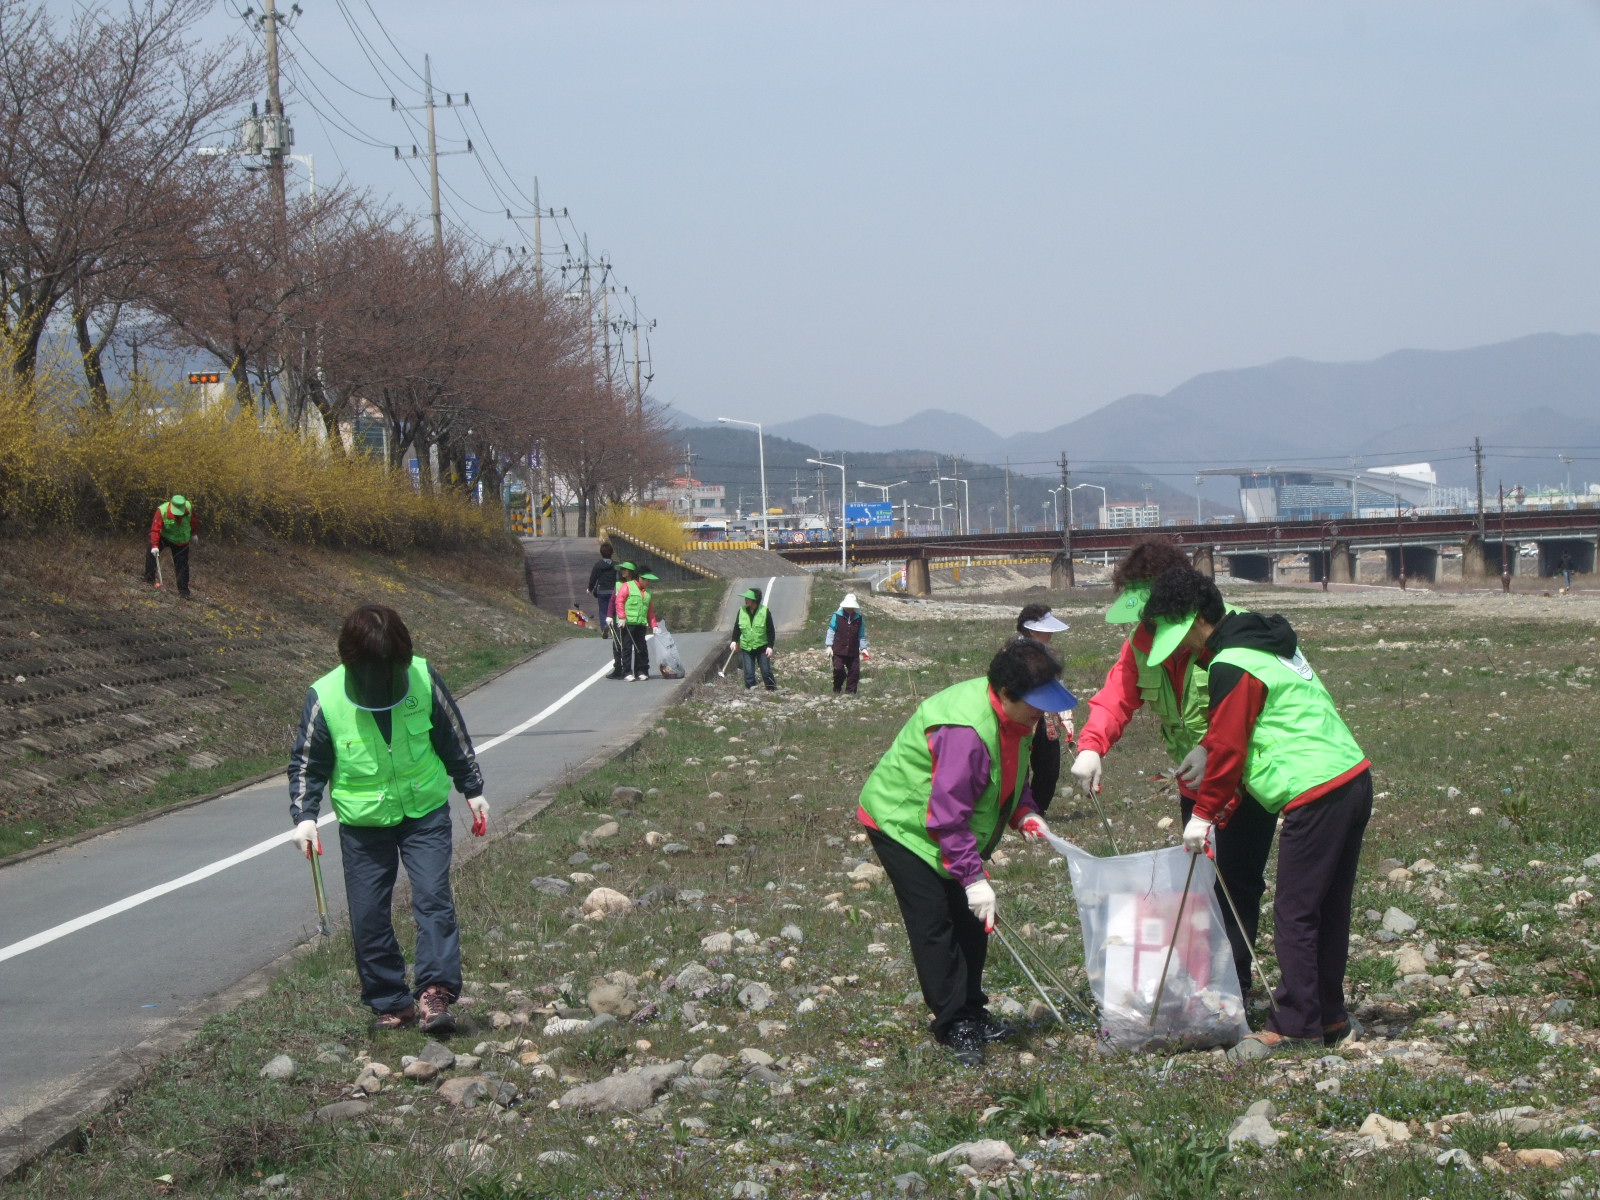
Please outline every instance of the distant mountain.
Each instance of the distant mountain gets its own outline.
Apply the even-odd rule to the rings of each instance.
[[[873,453],[920,450],[946,455],[961,455],[970,459],[999,462],[1004,455],[1001,437],[974,419],[963,414],[929,408],[892,425],[875,426],[850,418],[821,414],[768,426],[772,434],[820,446],[842,446]]]

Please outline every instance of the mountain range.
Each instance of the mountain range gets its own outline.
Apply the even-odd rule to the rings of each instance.
[[[1445,485],[1467,485],[1474,478],[1470,447],[1475,437],[1484,441],[1492,488],[1497,477],[1533,485],[1562,479],[1558,453],[1572,447],[1600,447],[1600,335],[1545,333],[1480,347],[1449,351],[1400,350],[1368,362],[1326,363],[1291,357],[1261,366],[1201,373],[1163,395],[1130,394],[1077,419],[1034,432],[1002,437],[966,414],[930,409],[890,425],[876,426],[835,414],[817,414],[767,426],[767,434],[811,445],[875,452],[920,450],[982,462],[1040,469],[1065,452],[1077,473],[1130,465],[1173,477],[1203,467],[1308,464],[1342,465],[1355,456],[1369,466],[1385,462],[1431,461]],[[680,425],[706,424],[679,414]]]

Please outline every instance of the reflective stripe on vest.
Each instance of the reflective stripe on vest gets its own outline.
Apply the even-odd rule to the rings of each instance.
[[[991,703],[987,679],[980,678],[958,683],[926,699],[902,728],[865,783],[858,802],[882,833],[913,852],[948,879],[937,842],[926,828],[932,789],[932,756],[928,743],[928,731],[940,725],[972,727],[982,740],[990,759],[990,778],[968,822],[982,856],[987,857],[1004,832],[1007,822],[1025,790],[1031,737],[1021,738],[1014,790],[1011,796],[1001,799],[1002,758],[999,719]]]
[[[414,656],[408,675],[408,696],[391,712],[391,739],[386,744],[372,713],[359,708],[346,697],[343,665],[313,683],[336,755],[328,793],[340,823],[355,826],[388,826],[432,812],[447,801],[452,783],[430,740],[432,704],[431,681],[425,660]]]
[[[753,614],[741,605],[737,618],[738,638],[740,649],[751,652],[763,648],[767,643],[766,631],[768,612],[766,605],[760,605]]]
[[[1365,756],[1337,711],[1329,693],[1298,649],[1291,660],[1257,650],[1235,647],[1218,652],[1211,664],[1228,663],[1255,676],[1267,687],[1267,699],[1249,738],[1242,784],[1269,812],[1278,812],[1296,798],[1360,765]]]

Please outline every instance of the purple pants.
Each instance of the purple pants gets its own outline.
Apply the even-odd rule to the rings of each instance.
[[[860,657],[859,653],[846,656],[835,653],[832,660],[833,668],[833,689],[836,694],[843,688],[848,694],[856,694],[858,686],[860,673]]]
[[[1372,811],[1372,783],[1370,769],[1316,800],[1284,814],[1279,837],[1279,857],[1274,912],[1276,953],[1282,981],[1276,992],[1277,1010],[1268,1020],[1267,1028],[1288,1037],[1322,1039],[1324,1030],[1348,1020],[1343,987],[1350,931],[1352,898],[1364,832]]]

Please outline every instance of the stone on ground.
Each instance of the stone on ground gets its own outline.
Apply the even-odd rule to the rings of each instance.
[[[648,1107],[685,1069],[683,1062],[674,1062],[636,1069],[573,1088],[558,1100],[559,1108],[589,1113],[620,1111],[636,1111]]]
[[[260,1077],[274,1080],[285,1081],[292,1079],[296,1073],[297,1065],[291,1057],[285,1054],[280,1054],[268,1061],[259,1071]]]
[[[996,1139],[985,1139],[976,1141],[960,1143],[928,1159],[932,1163],[938,1165],[963,1161],[981,1173],[997,1167],[1010,1165],[1016,1158],[1015,1152],[1006,1142]]]

